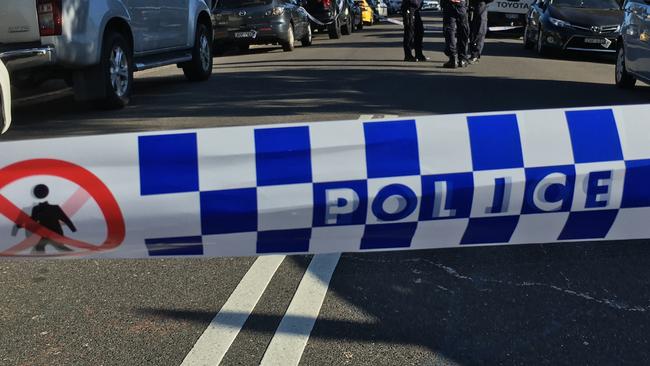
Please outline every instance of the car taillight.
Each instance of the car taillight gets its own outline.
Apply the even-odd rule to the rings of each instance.
[[[53,36],[62,34],[62,0],[36,0],[37,10],[39,25],[40,36]]]
[[[324,8],[330,8],[331,4],[331,0],[324,0],[322,1]]]

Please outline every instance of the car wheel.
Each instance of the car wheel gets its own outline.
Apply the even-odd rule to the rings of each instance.
[[[205,24],[198,24],[196,34],[194,47],[192,53],[192,60],[181,65],[181,66],[186,77],[189,81],[202,81],[206,80],[211,76],[213,64],[212,49],[212,41],[210,32]]]
[[[282,47],[285,52],[290,52],[294,50],[295,44],[293,25],[288,26],[286,41],[282,43]]]
[[[625,60],[625,48],[621,39],[617,52],[617,59],[615,69],[615,79],[616,85],[620,88],[626,89],[630,89],[634,87],[636,80],[627,70]]]
[[[542,30],[540,27],[538,34],[536,42],[536,50],[538,54],[538,55],[543,56],[547,55],[547,48],[543,43],[543,39],[544,35]]]
[[[127,41],[123,35],[116,31],[109,31],[104,39],[102,50],[100,65],[105,91],[104,97],[94,103],[97,107],[105,109],[119,109],[124,107],[129,103],[132,89],[133,79],[133,59],[132,52]]]
[[[523,39],[523,45],[525,49],[532,49],[534,45],[534,43],[530,41],[529,33],[530,33],[528,25],[526,25],[524,30]]]
[[[346,20],[344,25],[341,28],[341,33],[344,35],[350,35],[352,31],[351,30],[352,28],[351,23],[351,19],[349,15]]]
[[[331,39],[337,39],[341,38],[341,27],[337,18],[336,20],[332,23],[328,25],[328,31],[330,40]]]
[[[312,45],[313,39],[313,35],[312,31],[311,24],[308,24],[307,26],[307,30],[305,35],[301,40],[302,46],[307,47]]]

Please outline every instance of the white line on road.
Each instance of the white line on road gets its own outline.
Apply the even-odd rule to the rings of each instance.
[[[186,366],[205,365],[218,365],[223,358],[261,297],[283,260],[286,256],[268,256],[260,257],[256,260],[242,279],[229,298],[190,351],[185,358],[182,365]]]
[[[281,365],[285,366],[298,365],[325,298],[330,281],[340,257],[340,253],[324,254],[314,256],[284,316],[261,361],[261,365]]]

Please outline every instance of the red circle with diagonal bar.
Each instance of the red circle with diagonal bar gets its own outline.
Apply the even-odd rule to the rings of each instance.
[[[18,180],[34,176],[52,176],[62,178],[77,184],[81,191],[85,193],[96,202],[100,209],[106,222],[107,230],[106,240],[99,244],[93,244],[62,236],[35,222],[31,217],[0,194],[0,213],[16,224],[32,233],[37,237],[50,239],[58,243],[84,250],[67,253],[48,254],[42,256],[64,256],[88,254],[117,248],[123,242],[125,235],[125,223],[120,207],[109,189],[98,177],[84,168],[66,161],[50,159],[35,159],[15,163],[0,169],[0,189]],[[35,244],[31,244],[34,240],[26,240],[0,252],[0,256],[26,256],[22,252]]]

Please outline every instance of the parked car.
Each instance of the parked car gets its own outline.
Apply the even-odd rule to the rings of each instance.
[[[8,71],[3,63],[0,59],[0,134],[1,134],[7,131],[11,123],[11,91],[9,75]]]
[[[357,0],[355,1],[359,3],[362,13],[362,20],[364,25],[371,26],[375,23],[375,13],[370,2],[372,0]]]
[[[342,34],[347,35],[351,34],[353,23],[351,13],[348,6],[348,2],[344,0],[305,0],[306,2],[304,6],[306,10],[311,16],[312,28],[321,31],[327,31],[330,39],[336,39],[340,38]]]
[[[531,7],[535,0],[495,0],[488,4],[488,32],[495,32],[501,31],[512,32],[521,32],[524,28],[526,24],[526,17],[529,12]]]
[[[524,46],[528,48],[535,48],[539,54],[543,54],[549,49],[600,52],[616,52],[618,39],[621,33],[621,23],[623,19],[623,13],[617,0],[538,0],[533,5],[528,15],[524,35]]]
[[[64,78],[73,86],[77,99],[97,101],[102,107],[119,108],[128,104],[132,90],[133,72],[176,63],[191,81],[207,80],[212,72],[212,55],[211,51],[212,27],[209,8],[204,0],[103,0],[99,1],[57,0],[2,0],[4,10],[0,19],[0,59],[4,61],[17,85],[21,85],[21,81],[36,82],[51,78]]]
[[[439,0],[423,0],[422,6],[421,10],[427,10],[440,11],[441,9],[441,5]]]
[[[375,7],[378,17],[378,19],[384,18],[388,16],[388,5],[383,1],[385,0],[375,0]],[[426,0],[429,1],[433,1],[431,0]]]
[[[293,51],[296,40],[300,40],[303,46],[310,46],[312,42],[312,30],[310,20],[304,8],[299,5],[296,0],[220,0],[213,11],[214,19],[214,42],[215,52],[219,52],[230,46],[235,45],[241,50],[247,50],[251,44],[280,44],[284,51]]]
[[[362,30],[363,28],[362,11],[359,3],[354,1],[355,0],[345,0],[348,1],[348,6],[350,10],[352,15],[352,19],[353,23],[352,30]]]
[[[637,79],[650,84],[650,5],[646,2],[642,0],[628,0],[624,5],[624,19],[620,36],[617,43],[617,60],[615,70],[615,79],[616,85],[622,88],[632,88],[635,84]]]

